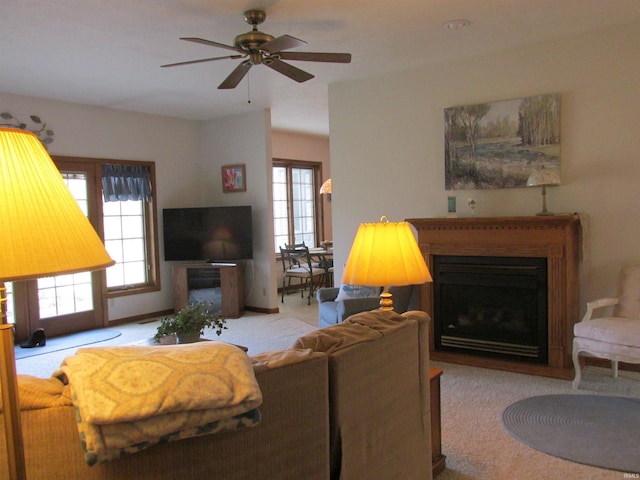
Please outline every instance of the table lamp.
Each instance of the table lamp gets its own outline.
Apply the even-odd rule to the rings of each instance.
[[[2,230],[0,241],[0,371],[8,465],[10,478],[21,480],[26,478],[26,471],[21,424],[14,350],[14,338],[13,325],[7,324],[5,281],[25,280],[48,276],[103,269],[115,263],[109,256],[96,232],[81,210],[42,144],[33,133],[16,129],[0,128],[0,215]]]
[[[542,202],[543,207],[541,212],[537,213],[537,215],[554,215],[547,210],[546,199],[546,185],[556,185],[560,184],[560,177],[556,170],[551,170],[545,169],[543,164],[543,166],[529,176],[527,183],[527,187],[542,186]]]
[[[381,295],[380,306],[381,310],[393,310],[392,294],[388,292],[388,287],[420,284],[432,281],[432,279],[422,253],[419,248],[410,225],[406,222],[391,222],[384,215],[378,223],[364,223],[359,226],[346,263],[342,279],[343,284],[383,287]]]

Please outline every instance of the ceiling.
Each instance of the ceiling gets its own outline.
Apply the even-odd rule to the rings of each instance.
[[[511,48],[640,20],[640,0],[395,0],[262,0],[0,0],[0,91],[10,93],[196,120],[208,120],[269,107],[274,128],[328,136],[327,86],[334,82],[381,75],[424,65]],[[249,8],[265,8],[268,17],[259,29],[276,37],[287,33],[308,43],[295,51],[350,52],[353,58],[351,64],[329,64],[310,62],[290,62],[316,76],[301,85],[261,65],[254,67],[235,90],[217,90],[217,86],[241,60],[225,60],[164,69],[161,64],[229,55],[229,50],[178,40],[183,36],[199,37],[231,45],[236,34],[250,31],[241,14]],[[465,18],[472,23],[464,29],[445,28],[446,21]]]

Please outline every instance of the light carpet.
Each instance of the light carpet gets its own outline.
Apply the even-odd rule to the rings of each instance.
[[[54,352],[106,341],[120,336],[120,331],[113,329],[106,328],[104,329],[86,331],[58,337],[47,339],[45,345],[41,347],[25,348],[18,346],[15,347],[15,358],[18,359],[47,354]]]
[[[442,449],[446,459],[446,468],[435,480],[499,480],[506,479],[529,480],[623,480],[624,473],[568,461],[531,448],[521,443],[506,432],[501,424],[502,411],[515,402],[532,396],[556,394],[621,396],[640,399],[640,373],[621,370],[619,379],[612,378],[610,370],[589,366],[585,368],[583,380],[578,391],[572,390],[571,380],[556,379],[433,361],[432,365],[444,369],[441,380],[442,436]],[[624,472],[635,474],[640,472]]]
[[[247,313],[243,317],[236,319],[227,319],[226,323],[227,329],[223,331],[221,336],[217,337],[213,329],[206,329],[203,337],[207,338],[245,346],[249,349],[248,353],[252,355],[266,351],[284,349],[291,346],[297,338],[317,328],[307,322],[282,314],[274,314],[266,315]],[[17,373],[31,375],[45,378],[50,376],[59,366],[63,359],[74,354],[77,348],[66,349],[35,357],[22,358],[16,361]],[[118,329],[121,333],[120,337],[86,346],[91,347],[134,344],[147,339],[151,339],[156,332],[159,324],[159,320],[118,325]]]
[[[502,425],[515,438],[526,445],[546,453],[575,462],[626,472],[640,472],[640,447],[638,443],[638,437],[640,430],[640,399],[594,395],[563,394],[535,396],[513,403],[504,410],[502,416]]]

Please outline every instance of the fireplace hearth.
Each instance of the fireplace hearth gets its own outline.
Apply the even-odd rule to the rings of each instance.
[[[436,351],[471,352],[481,355],[512,360],[547,364],[547,277],[546,258],[434,256],[433,265],[434,289],[434,334]]]

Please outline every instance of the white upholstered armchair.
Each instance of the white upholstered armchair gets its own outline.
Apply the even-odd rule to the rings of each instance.
[[[587,303],[587,310],[582,321],[574,325],[573,356],[573,361],[575,369],[575,378],[572,385],[574,390],[578,388],[581,378],[581,372],[579,358],[581,354],[612,360],[613,377],[618,378],[618,362],[635,363],[640,363],[640,261],[626,267],[621,271],[618,290],[619,298],[604,298]],[[594,310],[613,305],[612,315],[592,318]]]

